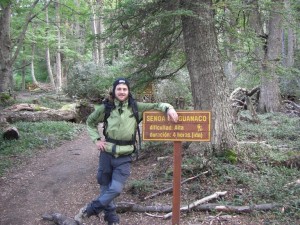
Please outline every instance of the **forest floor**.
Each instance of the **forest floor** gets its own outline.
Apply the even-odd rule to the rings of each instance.
[[[42,214],[57,212],[73,218],[81,207],[95,198],[99,193],[99,187],[96,180],[99,153],[85,131],[73,140],[63,142],[59,147],[39,149],[36,155],[24,158],[22,162],[11,169],[0,178],[0,225],[51,225],[53,222],[42,220]],[[122,194],[118,197],[116,203],[121,202],[134,203],[145,206],[149,206],[172,205],[172,194],[164,194],[152,199],[141,201],[140,196],[132,190],[130,183],[136,180],[140,180],[151,175],[159,166],[157,159],[160,155],[157,151],[155,154],[149,154],[132,163],[132,170],[131,175],[124,189]],[[181,213],[180,218],[180,224],[185,225],[196,225],[205,224],[214,225],[218,224],[227,225],[253,225],[270,224],[263,213],[230,214],[215,212],[192,211],[188,213]],[[166,220],[159,218],[166,213],[154,213],[148,214],[140,212],[125,212],[120,214],[120,225],[172,225],[172,219]],[[216,191],[214,187],[210,187],[213,177],[204,177],[194,181],[193,188],[199,189],[199,185],[204,185],[208,187],[207,190],[212,190],[206,195],[211,195]],[[186,196],[185,189],[190,187],[182,186],[182,206],[197,200],[195,196]],[[106,224],[103,219],[103,213],[99,218],[95,217],[91,217],[86,223],[88,225],[97,225]],[[228,198],[232,197],[237,187],[224,183],[223,190],[217,191],[228,191]],[[170,186],[173,184],[158,180],[156,182],[162,186]],[[167,164],[172,168],[172,153],[168,158]]]
[[[96,173],[98,165],[98,152],[85,131],[73,141],[67,141],[57,148],[51,149],[44,149],[38,154],[25,160],[22,164],[16,167],[3,176],[0,181],[0,225],[48,225],[53,223],[42,219],[42,214],[47,213],[58,212],[73,218],[80,208],[97,196],[99,188],[96,179]],[[246,214],[242,215],[234,215],[225,220],[220,221],[216,215],[203,212],[191,212],[187,214],[182,213],[180,220],[180,224],[186,225],[207,224],[262,224],[258,218],[254,218]],[[150,216],[144,213],[130,212],[120,214],[121,225],[157,225],[172,224],[172,221]],[[156,165],[156,156],[135,161],[132,165],[132,172],[130,180],[139,179],[147,175],[153,170]],[[147,205],[157,205],[161,202],[172,204],[172,195],[166,195],[157,199],[147,201],[140,203],[138,197],[132,194],[127,186],[124,191],[117,199],[117,202],[129,202]],[[101,215],[100,218],[91,218],[86,223],[92,225],[101,224],[105,224]],[[155,213],[155,215],[165,215],[163,214]]]

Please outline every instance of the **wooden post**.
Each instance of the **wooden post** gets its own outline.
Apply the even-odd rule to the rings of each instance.
[[[181,164],[182,158],[181,154],[182,148],[182,142],[175,141],[174,144],[173,171],[173,195],[172,214],[172,225],[179,225],[180,220],[180,216],[181,188]]]

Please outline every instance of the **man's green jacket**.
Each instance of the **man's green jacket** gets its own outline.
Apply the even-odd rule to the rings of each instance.
[[[115,108],[111,112],[109,118],[107,118],[107,125],[106,132],[109,138],[124,141],[128,141],[135,140],[134,136],[136,135],[137,122],[132,110],[131,106],[128,105],[128,100],[122,103],[116,100],[115,101]],[[87,128],[90,136],[93,142],[96,142],[100,137],[98,128],[98,124],[104,121],[105,111],[105,107],[103,103],[92,113],[91,113],[87,119]],[[147,103],[137,102],[137,106],[140,119],[144,111],[149,110],[158,110],[166,113],[169,108],[173,108],[173,106],[167,103]],[[127,155],[131,154],[134,150],[134,145],[116,145],[107,141],[105,151],[109,153],[113,153],[115,157],[122,155]]]

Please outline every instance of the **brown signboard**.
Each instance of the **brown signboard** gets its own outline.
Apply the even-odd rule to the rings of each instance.
[[[208,111],[199,111],[195,110],[193,111],[177,111],[179,118],[177,123],[172,122],[167,120],[167,114],[157,111],[148,111],[144,112],[143,117],[143,140],[162,141],[211,141],[211,113]]]

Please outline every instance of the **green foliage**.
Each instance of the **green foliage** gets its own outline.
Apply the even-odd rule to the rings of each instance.
[[[16,159],[21,162],[23,157],[29,156],[35,153],[35,151],[42,147],[51,148],[55,147],[59,144],[64,140],[70,140],[74,138],[77,134],[83,130],[84,125],[77,124],[65,122],[43,121],[45,122],[37,122],[33,123],[27,122],[18,122],[14,124],[18,129],[20,136],[20,140],[4,140],[2,136],[0,138],[0,175],[2,175],[6,168],[11,165],[16,165],[13,163]]]
[[[80,98],[101,99],[108,94],[113,82],[116,77],[126,77],[126,73],[123,69],[121,61],[120,64],[112,65],[110,66],[100,67],[92,63],[80,64],[75,65],[70,71],[68,76],[69,81],[68,85],[65,89],[66,93],[70,96],[76,96]]]
[[[300,188],[290,188],[286,185],[292,181],[292,177],[296,177],[299,172],[297,169],[290,169],[283,167],[271,167],[263,165],[259,168],[261,176],[254,178],[254,184],[252,184],[253,198],[258,199],[264,199],[264,200],[268,199],[269,202],[273,201],[274,202],[282,202],[286,201],[288,202],[292,200],[297,200],[296,195],[300,193]]]
[[[266,140],[266,143],[270,145],[275,149],[282,147],[294,149],[298,149],[300,145],[300,121],[299,117],[289,117],[288,115],[277,113],[279,114],[272,114],[271,113],[267,114],[257,115],[262,122],[259,124],[251,123],[244,121],[240,121],[237,127],[237,133],[239,140],[251,140],[253,141]],[[246,115],[250,112],[244,111],[241,115]]]
[[[190,83],[188,73],[187,75],[186,71],[180,71],[178,75],[174,76],[173,79],[164,80],[162,81],[158,81],[156,87],[155,98],[157,101],[168,102],[172,104],[174,106],[176,106],[176,98],[183,97],[185,101],[185,109],[189,109],[192,104],[192,99]]]
[[[154,185],[152,181],[143,179],[144,180],[134,180],[129,183],[129,188],[132,194],[139,195],[146,195],[144,194],[149,193],[153,190],[154,186]]]
[[[232,164],[233,164],[237,163],[238,159],[238,157],[237,153],[233,150],[225,150],[224,154],[223,158],[224,156],[225,161],[227,161],[231,163]]]
[[[12,95],[11,97],[11,94],[6,92],[2,92],[1,94],[0,92],[0,105],[1,107],[5,107],[11,105],[15,103],[15,101],[13,97]]]

